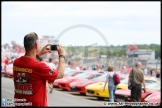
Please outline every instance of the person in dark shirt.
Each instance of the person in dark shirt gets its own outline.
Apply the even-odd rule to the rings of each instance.
[[[161,74],[160,76],[160,71],[157,71],[156,78],[160,78]]]

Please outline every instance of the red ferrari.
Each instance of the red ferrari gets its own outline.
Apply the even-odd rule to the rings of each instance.
[[[74,81],[78,80],[79,81],[87,79],[92,79],[98,77],[102,75],[102,73],[94,72],[86,72],[82,73],[73,77],[67,77],[62,79],[61,81],[61,78],[58,82],[59,89],[60,88],[64,90],[70,90],[70,85],[69,84]]]
[[[58,79],[54,81],[53,86],[54,87],[58,87],[58,83],[64,81],[65,78],[68,77],[72,77],[79,74],[83,73],[85,71],[73,70],[66,70],[64,74],[64,77],[62,79]]]
[[[158,104],[154,106],[161,106],[161,92],[159,91],[160,92],[155,92],[150,95],[143,100],[146,102],[154,102],[154,104]]]
[[[4,67],[4,65],[1,72],[2,76],[8,77],[12,78],[13,76],[13,71],[12,67],[13,69],[13,64],[10,64],[6,66],[6,73]]]
[[[86,94],[86,92],[85,87],[93,83],[100,82],[105,82],[106,78],[106,75],[108,74],[104,74],[101,76],[97,77],[93,79],[87,80],[89,79],[83,80],[77,80],[70,83],[70,90],[75,92],[79,92],[81,94]],[[119,74],[119,75],[122,81],[123,78],[124,80],[125,75],[121,74]]]
[[[115,96],[115,101],[118,102],[131,102],[131,96],[130,98],[131,92],[129,89],[118,89],[117,91],[116,89]],[[146,90],[146,93],[144,93],[143,89],[142,92],[141,102],[144,102],[144,99],[151,94],[155,92],[155,91],[150,90]]]

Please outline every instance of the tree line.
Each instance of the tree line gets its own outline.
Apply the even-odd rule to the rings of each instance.
[[[76,55],[80,54],[87,55],[91,55],[95,56],[102,55],[114,56],[119,57],[125,57],[126,55],[126,49],[127,51],[126,47],[129,45],[121,45],[113,46],[115,45],[111,45],[109,46],[94,46],[96,47],[92,46],[66,46],[65,48],[67,53],[70,53]],[[140,45],[135,45],[138,46],[138,49],[152,50],[155,51],[155,57],[157,60],[159,56],[161,59],[161,45],[155,44],[149,44],[151,45],[145,44],[138,44]]]

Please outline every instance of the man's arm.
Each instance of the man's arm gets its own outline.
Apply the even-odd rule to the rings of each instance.
[[[145,80],[142,81],[144,88],[144,92],[145,94],[146,90]]]
[[[142,81],[144,88],[144,92],[146,92],[146,87],[144,77],[143,73],[142,75],[141,73],[142,77]]]
[[[59,79],[64,77],[65,65],[65,58],[61,57],[59,57],[58,71],[58,75],[56,79]],[[59,45],[58,44],[57,49],[59,56],[62,55],[65,57],[64,55],[66,54],[64,54],[65,52],[61,45]]]
[[[130,72],[128,79],[128,84],[129,84],[132,78],[132,72],[133,68]]]
[[[142,81],[142,82],[145,89],[146,89],[145,80]]]
[[[130,82],[130,78],[128,78],[128,85]]]
[[[56,79],[58,79],[63,78],[65,69],[65,61],[63,57],[60,57],[59,60],[58,71],[58,75]]]

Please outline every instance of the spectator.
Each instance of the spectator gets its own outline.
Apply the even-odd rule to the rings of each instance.
[[[71,62],[69,60],[68,62],[68,66],[70,66]]]
[[[49,89],[48,91],[48,87],[47,84],[48,86],[48,81],[46,79],[46,91],[48,94]],[[40,62],[45,63],[47,66],[46,62],[44,62],[42,57],[40,57]]]
[[[56,65],[53,63],[53,59],[51,58],[49,58],[49,61],[48,66],[51,68],[56,69]]]
[[[156,78],[160,78],[161,77],[160,72],[160,70],[158,70],[156,76]]]
[[[59,62],[57,59],[56,59],[55,62],[55,66],[57,70]]]
[[[110,98],[109,97],[110,102],[114,102],[114,98],[115,94],[116,86],[114,82],[113,76],[115,72],[114,71],[114,67],[112,66],[108,66],[108,73],[106,77],[106,81],[105,82],[103,91],[105,91],[106,84],[108,83],[108,87]]]
[[[7,65],[4,65],[4,76],[7,76]]]
[[[102,64],[101,70],[105,70],[105,66],[103,65]]]
[[[144,70],[144,74],[147,75],[148,75],[148,71],[146,67]]]
[[[47,63],[47,67],[48,66],[52,69],[56,69],[56,67],[54,63],[52,63],[52,58],[49,58],[49,63]],[[53,82],[48,81],[48,84],[50,89],[49,93],[52,93],[53,87]]]
[[[76,67],[77,64],[75,60],[73,63],[74,68],[75,67]]]
[[[7,56],[5,60],[5,65],[7,66],[9,63],[9,58]]]
[[[92,70],[96,70],[96,65],[92,65]]]
[[[123,66],[123,69],[127,68],[125,67],[127,66]]]
[[[70,70],[70,67],[67,63],[66,66],[66,70]]]
[[[150,73],[152,77],[155,69],[153,69],[155,68],[151,69]]]
[[[76,70],[80,70],[80,68],[77,64],[76,69]]]
[[[83,69],[83,70],[87,70],[85,66]]]
[[[50,48],[47,47],[51,45],[49,44],[43,47],[41,51],[39,53],[39,38],[37,34],[33,32],[26,35],[25,34],[24,41],[24,45],[26,52],[24,56],[21,56],[21,57],[14,60],[13,68],[14,82],[15,92],[13,97],[17,99],[17,101],[15,101],[15,106],[17,106],[16,103],[20,103],[23,101],[19,100],[25,98],[26,101],[24,102],[29,103],[27,102],[33,103],[29,105],[32,106],[36,106],[34,107],[44,106],[48,106],[47,103],[46,83],[46,79],[47,80],[51,82],[54,82],[55,79],[58,79],[63,78],[64,74],[65,67],[64,56],[64,50],[61,45],[58,45],[57,48],[58,53],[59,57],[59,63],[58,70],[52,69],[49,67],[44,63],[40,62],[40,57],[38,56],[41,56],[49,52],[50,54],[51,52]],[[24,76],[30,79],[28,83],[22,84],[16,81],[18,75],[19,77],[20,73],[24,73]],[[20,88],[24,88],[25,89],[20,89]]]
[[[100,71],[104,71],[104,69],[105,68],[101,67],[97,70]]]
[[[99,68],[99,64],[96,64],[96,70],[100,69]]]
[[[141,94],[142,90],[141,88],[143,88],[141,86],[143,82],[145,92],[146,90],[146,89],[144,77],[143,73],[141,69],[142,65],[141,62],[137,62],[135,68],[132,68],[132,69],[129,75],[128,84],[130,84],[130,80],[131,82],[133,77],[135,85],[132,89],[131,92],[131,96],[132,102],[140,102],[141,98]],[[133,71],[133,76],[132,74]]]

